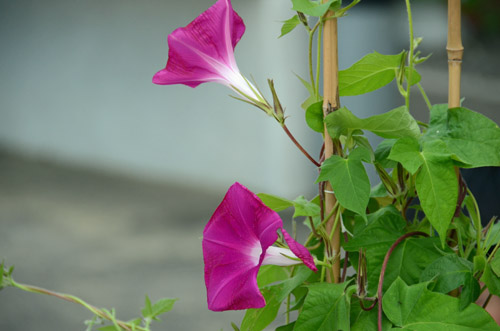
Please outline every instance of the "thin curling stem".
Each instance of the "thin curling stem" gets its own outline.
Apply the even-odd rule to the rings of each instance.
[[[414,40],[413,23],[410,2],[410,0],[406,0],[406,5],[408,17],[409,26],[410,48],[408,55],[408,71],[407,80],[408,78],[405,100],[407,110],[409,111],[410,107],[410,93],[412,74],[413,69],[414,65]]]
[[[288,129],[286,125],[283,122],[282,127],[283,129],[288,136],[301,152],[317,167],[319,167],[321,166],[300,144],[295,138],[292,134]]]
[[[396,247],[403,241],[409,237],[414,236],[421,236],[428,237],[429,235],[423,232],[415,231],[417,232],[411,232],[404,235],[397,239],[391,246],[385,256],[380,274],[377,292],[378,304],[378,331],[382,331],[382,309],[383,283],[389,259]]]

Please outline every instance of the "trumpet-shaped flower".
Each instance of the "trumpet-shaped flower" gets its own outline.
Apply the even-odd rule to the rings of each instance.
[[[163,85],[184,84],[193,88],[204,82],[217,82],[227,86],[246,97],[262,101],[262,97],[257,94],[256,90],[241,74],[237,66],[234,56],[234,48],[241,38],[245,30],[245,26],[240,16],[233,10],[230,0],[218,0],[214,5],[200,15],[193,21],[185,27],[178,28],[168,36],[169,53],[166,67],[155,74],[153,78],[153,83]]]
[[[203,234],[203,249],[208,308],[214,311],[235,310],[239,309],[258,308],[265,306],[265,300],[259,290],[257,283],[257,274],[261,265],[274,264],[272,265],[287,266],[303,263],[313,271],[317,270],[312,257],[308,250],[296,241],[284,230],[282,221],[278,214],[266,206],[255,194],[239,183],[235,183],[231,186],[205,228]],[[277,229],[280,229],[290,249],[272,246],[278,239]]]

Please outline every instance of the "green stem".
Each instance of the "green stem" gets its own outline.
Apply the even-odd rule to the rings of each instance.
[[[321,260],[314,259],[314,263],[317,265],[324,266],[328,268],[331,268],[332,266],[332,265],[324,261],[319,261]]]
[[[72,295],[51,291],[46,289],[30,285],[23,284],[15,282],[11,277],[10,280],[10,285],[17,288],[27,292],[34,293],[43,294],[55,297],[60,299],[78,304],[84,307],[90,311],[94,314],[99,317],[115,323],[122,329],[127,331],[131,331],[133,330],[132,326],[125,322],[117,320],[112,316],[100,309],[94,306],[87,303],[81,299]],[[148,331],[150,330],[135,325],[135,330],[140,331]]]
[[[311,84],[311,86],[314,90],[314,94],[317,95],[317,91],[315,88],[315,82],[313,70],[313,59],[312,61],[313,55],[312,48],[313,42],[314,32],[312,29],[309,33],[308,50],[308,59],[309,69],[309,73]]]
[[[325,255],[323,263],[324,261],[324,264],[320,267],[322,267],[321,270],[320,282],[323,283],[325,279],[326,275],[326,269],[325,264],[327,264],[326,262],[326,258],[327,258]]]
[[[314,35],[316,31],[321,24],[321,19],[318,19],[318,21],[313,28],[309,30],[308,51],[308,56],[309,74],[311,83],[311,87],[312,87],[314,91],[314,95],[317,99],[319,92],[319,74],[320,54],[318,50],[318,55],[316,70],[316,79],[315,81],[313,66],[313,45]],[[320,39],[317,40],[320,42]],[[321,33],[321,28],[320,31]]]
[[[345,13],[346,12],[353,7],[358,4],[361,0],[353,0],[349,5],[341,9],[338,13],[339,16],[343,16]]]
[[[288,294],[286,304],[286,324],[289,324],[290,322],[290,308],[291,294]]]
[[[408,56],[408,74],[407,89],[405,97],[405,101],[407,109],[409,110],[410,104],[410,93],[412,73],[414,65],[414,40],[413,23],[411,9],[410,4],[410,0],[405,0],[407,9],[409,26],[410,44],[410,50]]]
[[[316,85],[315,87],[316,97],[318,100],[319,94],[319,87],[321,63],[321,46],[323,27],[322,23],[321,23],[318,31],[317,46],[317,52],[316,73]]]
[[[337,213],[335,216],[334,225],[332,229],[337,229],[336,228],[339,222],[341,217],[341,213]],[[334,234],[334,230],[332,230],[330,234],[329,235],[329,239],[332,240]],[[337,252],[335,253],[339,254],[339,252]]]
[[[431,110],[432,106],[432,105],[425,91],[420,83],[421,82],[417,83],[417,87],[418,87],[421,94],[429,110]]]
[[[283,123],[282,122],[282,127],[285,132],[292,141],[301,152],[317,167],[319,168],[321,166],[300,144],[295,138],[292,133],[288,130],[287,126]]]

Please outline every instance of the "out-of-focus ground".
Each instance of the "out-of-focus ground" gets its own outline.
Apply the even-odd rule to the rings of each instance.
[[[33,161],[2,153],[0,157],[0,256],[8,264],[15,264],[14,278],[18,281],[76,295],[99,307],[116,308],[119,319],[129,319],[137,316],[144,305],[144,295],[148,294],[153,301],[162,297],[179,297],[173,310],[162,317],[163,321],[152,330],[230,330],[230,320],[241,321],[242,313],[210,313],[206,307],[201,244],[201,236],[204,225],[225,192],[202,192],[192,189],[164,184],[158,184]],[[0,331],[71,331],[86,330],[83,321],[93,316],[82,307],[43,295],[26,293],[14,288],[6,288],[0,292]]]

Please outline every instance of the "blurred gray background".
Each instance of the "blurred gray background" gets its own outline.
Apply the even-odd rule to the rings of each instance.
[[[174,29],[187,24],[214,2],[210,0],[167,1],[153,0],[0,0],[0,257],[16,267],[14,277],[19,281],[77,295],[99,307],[116,308],[120,318],[127,319],[137,316],[146,293],[154,300],[164,297],[179,297],[177,304],[153,330],[230,330],[230,321],[240,322],[243,312],[212,313],[206,309],[200,237],[205,224],[230,185],[237,180],[256,192],[263,191],[292,199],[303,193],[311,199],[317,190],[312,183],[318,173],[296,149],[276,123],[260,111],[228,97],[230,90],[215,84],[204,84],[194,90],[185,86],[157,86],[150,83],[154,73],[165,66],[168,50],[165,37]],[[307,37],[301,28],[278,40],[282,21],[293,16],[290,0],[233,0],[233,7],[244,20],[248,29],[236,49],[237,64],[244,75],[252,75],[268,97],[266,79],[273,78],[282,102],[289,116],[287,123],[300,142],[316,157],[320,151],[321,137],[305,128],[304,115],[300,105],[307,95],[294,74],[306,77]],[[498,25],[487,16],[500,14],[494,0],[477,5],[477,1],[464,1],[464,48],[463,87],[464,105],[500,122],[500,82]],[[408,47],[404,1],[383,1],[365,0],[340,21],[340,69],[347,68],[368,52],[395,54]],[[0,330],[19,331],[84,330],[83,321],[91,316],[82,307],[9,288],[0,292]],[[423,85],[433,103],[447,103],[446,24],[445,1],[414,1],[415,36],[423,36],[422,54],[434,53],[430,60],[420,66]],[[400,106],[403,102],[393,84],[365,96],[343,98],[340,102],[362,118]],[[425,105],[416,90],[412,98],[412,114],[423,121],[429,117]]]

